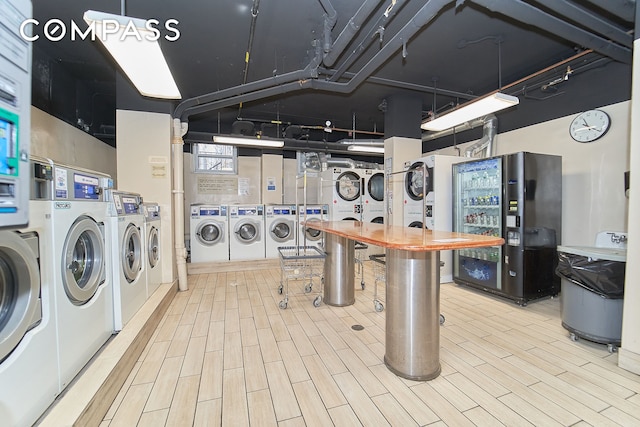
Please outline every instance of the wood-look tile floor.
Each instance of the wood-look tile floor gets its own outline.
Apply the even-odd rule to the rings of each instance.
[[[347,307],[312,306],[316,293],[304,294],[302,282],[293,282],[287,310],[277,307],[282,297],[277,291],[280,278],[280,269],[193,275],[189,277],[189,291],[179,292],[103,421],[102,426],[334,426],[423,426],[640,426],[640,377],[617,367],[617,353],[610,354],[605,346],[581,340],[573,343],[561,325],[559,299],[548,299],[520,307],[514,303],[449,283],[441,285],[441,311],[447,319],[441,329],[441,376],[429,382],[417,382],[401,379],[390,372],[383,363],[385,315],[374,310],[372,265],[365,263],[366,290],[360,290],[358,277],[355,304]],[[361,331],[351,329],[354,324],[365,326]]]

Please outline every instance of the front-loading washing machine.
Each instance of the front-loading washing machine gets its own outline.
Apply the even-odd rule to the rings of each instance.
[[[363,213],[363,222],[379,223],[384,224],[384,173],[382,170],[370,169],[365,169],[362,173],[364,180]]]
[[[329,206],[329,220],[333,221],[344,220],[362,220],[363,188],[362,179],[358,169],[345,169],[334,167],[322,172],[321,175],[321,202]]]
[[[108,233],[110,245],[111,274],[114,282],[113,293],[114,331],[120,331],[144,304],[147,298],[146,253],[146,248],[143,235],[145,218],[142,212],[142,197],[136,193],[124,192],[117,190],[108,191],[109,209]]]
[[[147,299],[153,294],[162,283],[162,261],[161,238],[161,223],[160,206],[156,203],[146,202],[142,204],[142,212],[144,216],[143,239],[145,246],[145,265],[147,292]]]
[[[329,206],[325,204],[326,205],[298,205],[298,212],[299,236],[299,245],[301,246],[322,245],[323,234],[321,231],[311,228],[306,227],[304,224],[305,221],[325,221],[329,220]]]
[[[57,164],[53,167],[54,190],[51,213],[53,257],[53,275],[55,282],[54,291],[58,332],[58,351],[61,389],[64,389],[106,342],[113,333],[114,316],[113,309],[113,284],[111,275],[107,273],[107,261],[109,257],[105,244],[105,225],[107,221],[107,204],[104,199],[105,189],[112,185],[111,178],[107,175]]]
[[[230,246],[229,248],[230,260],[240,260],[265,259],[264,205],[229,205],[229,222]]]
[[[51,204],[45,201],[33,200],[29,202],[29,226],[23,229],[0,231],[0,416],[1,424],[9,426],[32,426],[52,403],[60,391],[54,292],[53,257],[53,246],[51,224]],[[46,170],[51,184],[52,166],[44,164]]]
[[[229,261],[229,228],[228,207],[225,205],[213,205],[193,204],[190,208],[190,262],[195,263],[225,261]]]
[[[452,231],[452,165],[464,161],[465,157],[438,155],[431,155],[411,161],[406,170],[404,190],[404,226],[424,227],[431,230]],[[452,281],[452,251],[440,251],[440,259],[443,264],[440,274],[442,283]],[[426,179],[422,179],[424,167],[426,167]],[[423,216],[423,203],[424,205],[424,219]]]
[[[265,205],[265,228],[266,232],[265,253],[265,258],[279,258],[278,247],[287,246],[294,246],[297,232],[296,226],[297,222],[295,205]]]

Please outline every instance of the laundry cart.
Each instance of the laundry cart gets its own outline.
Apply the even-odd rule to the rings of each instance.
[[[280,301],[279,306],[282,309],[286,309],[288,304],[289,292],[289,281],[302,281],[304,284],[304,294],[312,293],[314,282],[314,278],[321,283],[317,297],[313,301],[314,307],[318,307],[322,304],[323,281],[323,273],[326,254],[319,248],[315,246],[284,246],[278,248],[281,270],[281,274],[280,283],[278,289],[279,294],[284,294],[284,299]]]
[[[355,258],[355,263],[358,264],[358,272],[360,275],[360,284],[363,291],[365,289],[364,270],[364,263],[366,255],[366,252],[369,248],[367,244],[360,242],[356,241],[354,246]]]
[[[385,281],[386,271],[386,265],[385,254],[373,254],[368,257],[372,261],[374,280],[374,297],[373,302],[375,311],[380,312],[384,310],[384,304],[379,300],[377,290],[378,284],[381,283],[384,285]]]

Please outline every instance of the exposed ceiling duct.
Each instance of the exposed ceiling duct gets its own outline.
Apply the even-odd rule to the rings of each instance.
[[[479,141],[469,147],[465,151],[465,157],[476,157],[479,153],[481,157],[490,157],[495,155],[495,138],[497,134],[497,119],[495,115],[492,114],[487,116],[483,120],[483,136]]]

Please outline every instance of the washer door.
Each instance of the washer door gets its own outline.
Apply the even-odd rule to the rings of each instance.
[[[423,228],[423,223],[420,221],[414,221],[410,223],[408,227],[415,228]]]
[[[258,224],[252,221],[245,220],[239,222],[236,226],[234,232],[238,241],[244,244],[249,244],[258,241],[260,238],[260,229]]]
[[[371,220],[371,223],[384,224],[384,218],[381,216],[377,217],[376,217]]]
[[[64,289],[71,302],[76,305],[83,305],[91,299],[105,279],[105,251],[103,234],[101,228],[92,218],[81,216],[73,224],[67,234],[62,253],[62,280]]]
[[[40,276],[37,255],[37,238],[34,233],[27,233],[23,234],[13,231],[0,231],[0,362],[6,358],[18,345],[26,333],[41,320],[42,316],[40,298]],[[35,253],[32,249],[35,243]]]
[[[314,241],[318,241],[322,239],[322,231],[316,229],[305,227],[304,228],[304,233],[307,240]],[[315,221],[321,221],[320,219],[316,218],[312,218],[307,220],[308,222]]]
[[[372,175],[368,181],[367,190],[370,197],[376,201],[383,201],[384,195],[384,174],[380,172]]]
[[[140,274],[142,266],[142,240],[139,228],[134,223],[129,223],[125,231],[123,238],[121,254],[121,262],[124,276],[128,283],[134,282]]]
[[[359,198],[361,193],[360,177],[356,172],[347,171],[338,176],[336,183],[336,192],[340,198],[346,201],[353,201]]]
[[[160,256],[159,249],[159,231],[155,226],[151,226],[149,230],[149,234],[147,244],[147,256],[149,267],[154,268],[158,264]]]
[[[425,193],[433,192],[433,184],[432,180],[433,176],[433,169],[426,167],[426,176],[423,180],[423,168],[424,162],[414,162],[407,171],[405,177],[405,189],[408,196],[413,200],[422,200]],[[426,184],[426,190],[422,187]]]
[[[200,243],[206,246],[212,246],[220,242],[224,242],[224,226],[218,222],[212,221],[203,221],[197,228],[196,233],[199,243]]]
[[[285,242],[292,239],[294,231],[293,222],[286,220],[276,220],[272,225],[269,231],[272,239],[277,242]]]

